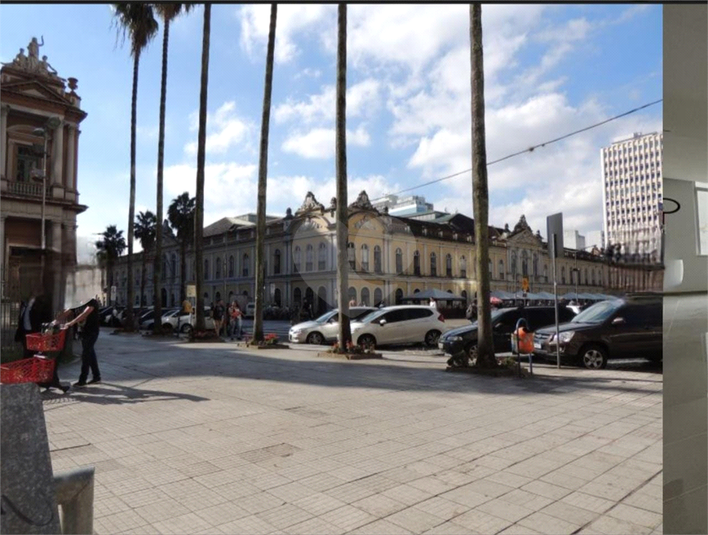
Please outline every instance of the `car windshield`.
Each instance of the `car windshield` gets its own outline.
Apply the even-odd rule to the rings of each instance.
[[[322,315],[314,320],[317,323],[325,323],[331,319],[334,315],[338,313],[337,309],[326,313]]]
[[[367,323],[371,321],[377,317],[385,313],[385,310],[375,310],[357,319],[356,318],[356,322],[363,323]]]
[[[602,301],[593,305],[581,312],[570,321],[573,323],[581,323],[598,324],[602,323],[610,317],[623,303],[621,300],[609,300],[607,301]]]
[[[502,315],[512,309],[496,309],[491,312],[491,318],[492,322],[493,322]],[[478,326],[478,321],[473,321],[470,325],[474,326]]]

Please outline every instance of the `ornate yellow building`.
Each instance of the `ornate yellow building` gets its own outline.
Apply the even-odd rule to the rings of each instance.
[[[476,291],[476,280],[473,219],[461,214],[447,214],[430,221],[414,217],[391,216],[374,208],[363,191],[349,209],[349,300],[370,305],[399,303],[402,298],[427,289],[437,289],[472,300]],[[300,305],[306,301],[313,304],[313,311],[317,313],[336,306],[336,223],[334,198],[328,208],[319,202],[311,192],[294,215],[289,208],[286,217],[268,217],[265,245],[266,257],[266,294],[270,303],[282,306]],[[219,298],[249,300],[254,296],[255,214],[248,214],[235,218],[224,218],[204,228],[205,301],[209,303]],[[523,216],[513,229],[489,227],[491,289],[511,292],[520,290],[523,277],[528,279],[530,292],[553,292],[551,266],[546,245],[538,232],[534,234]],[[612,293],[641,289],[638,284],[611,287],[611,267],[599,251],[585,252],[566,249],[557,262],[559,295],[576,291],[575,275],[579,274],[577,292]],[[164,303],[170,307],[180,301],[179,248],[174,239],[167,236],[163,260],[164,283],[160,291]],[[124,257],[117,267],[119,302],[125,302],[127,276]],[[187,285],[194,282],[194,260],[190,249],[187,264]],[[144,302],[155,302],[150,272]],[[136,271],[136,305],[139,293],[140,267]]]

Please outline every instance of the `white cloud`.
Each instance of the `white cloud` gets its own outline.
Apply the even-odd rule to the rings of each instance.
[[[335,118],[335,100],[336,94],[334,85],[323,86],[321,93],[310,95],[306,101],[296,102],[291,99],[275,107],[274,116],[276,123],[282,123],[290,121],[302,121],[308,124],[320,122],[332,122]],[[378,109],[380,91],[381,87],[379,81],[372,79],[367,79],[348,88],[347,93],[347,117],[357,117],[370,114]]]
[[[239,117],[236,112],[236,106],[234,101],[227,101],[213,113],[209,113],[207,117],[207,126],[206,151],[210,154],[222,154],[240,143],[250,141],[249,137],[255,127],[252,123]],[[187,155],[194,156],[197,152],[197,141],[191,141],[185,145],[184,149]],[[191,131],[198,131],[198,112],[190,113]],[[196,120],[196,128],[193,126]]]
[[[319,159],[334,158],[335,154],[335,130],[330,128],[315,128],[305,133],[295,133],[286,139],[282,146],[282,150],[286,152],[296,154],[304,158],[311,159]],[[355,131],[347,130],[347,146],[368,146],[370,143],[370,137],[364,126],[359,126]]]

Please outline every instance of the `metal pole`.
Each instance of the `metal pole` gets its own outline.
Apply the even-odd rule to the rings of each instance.
[[[560,370],[560,354],[559,347],[560,349],[559,330],[559,318],[558,299],[556,267],[556,237],[554,233],[552,236],[552,264],[553,274],[554,296],[555,319],[556,331],[556,345],[557,367]]]

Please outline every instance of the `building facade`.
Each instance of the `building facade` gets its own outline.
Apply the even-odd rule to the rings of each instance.
[[[399,303],[402,298],[427,289],[438,289],[472,300],[477,289],[473,220],[462,214],[449,214],[445,221],[432,222],[382,213],[371,204],[363,191],[349,209],[349,300],[370,305]],[[336,223],[335,204],[325,208],[310,192],[294,215],[289,208],[285,217],[268,219],[266,230],[266,298],[268,303],[280,306],[301,306],[306,300],[317,314],[334,307],[338,301],[336,279]],[[204,228],[204,297],[207,304],[219,299],[250,301],[255,294],[255,225],[243,216],[221,220]],[[489,227],[491,290],[521,291],[523,277],[528,279],[531,292],[554,291],[547,245],[528,225],[523,216],[513,229]],[[598,250],[586,252],[566,250],[558,262],[559,295],[577,290],[573,273],[579,273],[577,291],[596,293],[619,293],[632,289],[641,289],[640,276],[612,268]],[[157,293],[152,285],[152,260],[147,258],[147,283],[143,302],[152,304],[158,294],[166,306],[178,305],[185,284],[194,284],[195,267],[192,248],[188,249],[186,281],[180,281],[180,249],[173,237],[167,237],[163,258],[163,282]],[[127,274],[125,256],[116,265],[118,303],[125,304]],[[140,257],[135,261],[136,305],[140,296],[141,262]]]
[[[661,245],[662,167],[663,135],[657,132],[648,134],[635,133],[631,138],[613,143],[609,146],[601,149],[601,168],[603,180],[603,219],[606,244],[622,244],[626,249],[625,254],[644,254],[659,258]]]
[[[44,45],[32,37],[26,56],[22,48],[12,62],[4,64],[0,72],[1,97],[0,150],[0,192],[2,204],[1,228],[4,300],[25,299],[40,288],[52,298],[54,309],[63,306],[66,281],[76,264],[76,217],[87,208],[79,202],[77,173],[80,125],[87,115],[81,108],[81,98],[76,94],[77,82],[75,78],[62,79],[47,61],[47,55],[40,58],[39,49]]]

